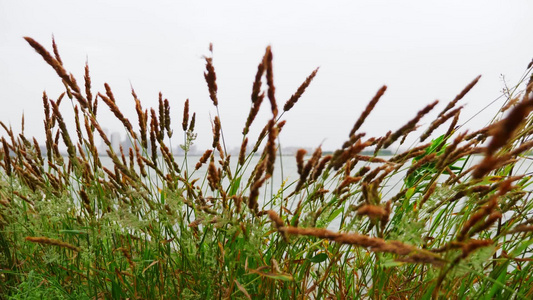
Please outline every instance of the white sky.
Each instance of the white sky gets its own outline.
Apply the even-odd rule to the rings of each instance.
[[[130,81],[146,107],[156,105],[159,90],[172,103],[175,135],[181,137],[181,121],[183,102],[189,97],[192,111],[197,112],[198,146],[203,149],[211,144],[209,117],[215,115],[203,77],[205,65],[202,55],[208,54],[208,43],[214,43],[214,62],[218,78],[220,109],[226,140],[230,148],[239,146],[242,138],[241,132],[250,107],[250,94],[256,69],[267,45],[273,47],[275,80],[280,108],[313,69],[320,66],[320,71],[305,95],[285,117],[288,122],[281,136],[282,146],[317,146],[322,142],[327,150],[341,145],[364,107],[383,83],[388,85],[388,90],[362,128],[370,136],[378,136],[400,127],[430,101],[441,99],[434,116],[477,75],[484,75],[479,83],[461,103],[467,105],[460,120],[465,121],[501,94],[503,83],[500,74],[504,74],[509,84],[515,84],[533,57],[533,1],[514,1],[193,1],[0,1],[0,82],[1,120],[19,131],[21,115],[25,114],[27,135],[43,138],[41,91],[45,90],[54,99],[63,91],[61,82],[52,70],[21,37],[30,36],[51,50],[51,36],[54,35],[66,67],[82,83],[85,60],[89,61],[93,83],[93,93],[104,90],[103,83],[110,83],[120,108],[137,125],[130,89]],[[503,99],[468,124],[473,129],[484,125],[499,107]],[[102,124],[113,131],[118,125],[102,101],[99,110]],[[269,116],[269,106],[265,104],[252,132],[254,138]],[[63,110],[68,116],[69,105],[64,101]],[[427,125],[431,120],[429,116],[421,122]]]

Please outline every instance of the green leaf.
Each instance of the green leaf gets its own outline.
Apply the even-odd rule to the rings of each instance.
[[[251,274],[252,273],[254,273],[259,275],[263,277],[267,277],[272,279],[286,281],[293,281],[294,279],[291,274],[286,273],[282,273],[266,272],[261,271],[260,269],[264,267],[262,267],[256,270],[252,269],[250,269]]]
[[[445,139],[445,135],[442,135],[437,138],[432,140],[431,145],[427,148],[426,153],[416,158],[418,158],[417,160],[427,155],[435,152],[435,151],[441,144],[445,142],[444,137]],[[447,147],[442,147],[441,151],[446,148]]]
[[[59,233],[63,233],[76,234],[89,234],[85,231],[81,230],[68,230],[64,229],[66,230],[59,230]]]
[[[243,176],[238,176],[240,177],[235,178],[233,182],[232,183],[231,188],[228,195],[230,197],[236,194],[240,186],[241,181],[242,177]]]
[[[311,258],[308,258],[309,261],[315,263],[319,263],[323,262],[328,259],[328,255],[325,253],[320,253]]]
[[[525,176],[517,185],[522,187],[523,188],[524,188],[530,185],[533,182],[527,182],[531,180],[532,176]]]
[[[432,294],[436,286],[436,284],[433,284],[430,288],[426,290],[426,293],[419,299],[424,300],[428,300],[432,298]]]
[[[343,212],[344,207],[341,207],[333,211],[330,215],[328,219],[328,223],[332,222],[333,220],[337,218],[338,215],[342,212]]]
[[[392,260],[386,260],[382,262],[381,263],[381,267],[385,268],[396,267],[403,265],[404,263]]]
[[[405,195],[406,200],[409,200],[413,195],[415,193],[416,187],[412,187],[408,189]]]
[[[505,286],[505,282],[507,277],[507,272],[504,271],[500,273],[500,274],[493,285],[490,291],[484,298],[485,299],[492,299],[495,294],[499,291]]]
[[[114,299],[120,299],[122,295],[120,286],[114,279],[112,282],[112,286],[111,290],[112,296]]]
[[[294,280],[292,276],[293,275],[287,274],[278,273],[266,272],[268,273],[263,273],[264,276],[267,277],[278,280],[287,281],[292,281]]]
[[[510,163],[505,166],[503,171],[501,175],[505,176],[509,176],[511,173],[511,172],[515,166],[515,164],[514,163]]]
[[[164,206],[165,202],[165,197],[166,199],[165,195],[166,196],[164,191],[162,189],[160,192],[160,198],[161,204],[163,204]]]
[[[514,258],[515,257],[519,255],[528,247],[532,244],[533,244],[533,239],[529,239],[531,240],[527,240],[522,243],[511,252],[510,256]]]
[[[452,165],[449,165],[449,168],[453,171],[459,171],[463,169],[463,167],[456,166]]]

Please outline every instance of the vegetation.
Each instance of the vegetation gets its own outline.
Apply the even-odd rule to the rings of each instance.
[[[488,127],[470,133],[457,126],[462,107],[455,105],[479,81],[479,76],[445,107],[420,137],[420,143],[387,159],[375,155],[416,130],[418,122],[438,104],[430,103],[399,129],[380,137],[367,137],[358,130],[387,89],[382,86],[356,122],[343,146],[331,154],[323,154],[320,147],[307,157],[304,149],[295,154],[300,178],[268,189],[277,157],[277,138],[285,123],[284,113],[291,110],[319,70],[314,71],[282,108],[278,108],[274,87],[271,48],[267,48],[253,83],[250,112],[242,133],[242,146],[239,158],[232,158],[226,153],[220,114],[213,118],[213,143],[194,167],[172,155],[168,141],[176,131],[183,131],[183,149],[187,151],[195,139],[195,113],[191,118],[186,100],[180,130],[171,123],[169,102],[161,96],[158,109],[144,109],[133,90],[138,122],[135,126],[118,108],[112,90],[106,83],[104,92],[94,94],[87,65],[83,87],[64,67],[54,41],[52,54],[31,38],[24,38],[58,74],[66,89],[55,101],[43,93],[47,153],[42,152],[37,141],[15,133],[1,122],[6,133],[2,138],[0,186],[0,293],[4,299],[74,298],[79,299],[127,298],[134,299],[230,299],[261,298],[273,299],[380,298],[482,298],[529,299],[533,297],[532,259],[533,206],[528,188],[532,181],[523,164],[528,160],[524,155],[531,147],[533,97],[531,79],[525,90],[520,93],[521,82],[508,91],[506,104]],[[133,147],[113,149],[97,118],[102,101],[123,124]],[[257,138],[248,132],[263,102],[267,100],[273,115]],[[211,99],[218,112],[216,76],[211,57],[206,57],[205,77]],[[69,131],[61,112],[69,100],[75,113],[75,133]],[[104,166],[94,140],[99,136],[105,143],[114,167]],[[402,175],[400,192],[392,196],[383,192],[395,175]],[[424,143],[436,128],[450,122],[446,133]],[[483,159],[469,167],[474,154],[483,154]],[[255,153],[261,155],[256,165],[250,164]],[[60,146],[67,149],[68,157],[61,156]],[[230,167],[230,159],[237,159],[236,169]],[[205,165],[206,176],[197,171]],[[371,148],[374,155],[362,155]],[[522,81],[532,74],[530,68]]]

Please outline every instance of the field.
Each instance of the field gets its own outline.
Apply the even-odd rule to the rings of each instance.
[[[249,114],[241,132],[224,132],[218,106],[216,74],[212,57],[205,57],[205,79],[214,108],[212,145],[194,165],[186,156],[195,139],[196,114],[189,111],[189,102],[172,112],[168,101],[161,96],[157,108],[144,108],[132,89],[137,116],[135,121],[121,113],[109,84],[99,93],[93,89],[88,65],[83,80],[78,80],[65,69],[54,41],[50,52],[32,38],[24,39],[55,71],[65,86],[65,92],[55,98],[43,93],[45,144],[41,147],[37,140],[15,132],[4,123],[0,156],[0,299],[359,299],[466,299],[533,299],[532,257],[533,207],[530,190],[531,178],[528,154],[532,145],[533,122],[532,69],[509,91],[507,101],[487,127],[468,131],[458,125],[462,107],[458,103],[477,84],[478,76],[441,110],[436,119],[418,129],[421,120],[438,106],[436,101],[419,110],[401,127],[379,137],[368,137],[359,129],[388,88],[380,88],[347,134],[345,145],[328,155],[319,147],[310,154],[302,149],[293,157],[282,157],[296,161],[299,179],[274,186],[272,177],[279,155],[278,135],[318,71],[313,71],[283,107],[276,102],[272,50],[267,46],[253,82]],[[123,125],[132,147],[115,149],[99,123],[98,111],[108,108]],[[377,155],[379,151],[402,143],[408,135],[418,135],[417,144],[386,158]],[[237,158],[227,154],[224,136],[230,134],[242,135],[242,148]],[[184,157],[175,156],[168,141],[175,134],[183,134]],[[385,186],[397,174],[403,174],[396,194],[384,193]],[[253,123],[261,107],[271,111],[271,119],[265,124]],[[75,124],[68,124],[61,111],[74,109]],[[250,126],[264,126],[259,136],[250,136]],[[95,139],[103,139],[107,153],[100,153]],[[448,128],[441,136],[431,134],[439,127]],[[112,167],[101,163],[104,155],[111,159]],[[176,122],[177,111],[184,117]],[[362,155],[371,149],[374,155]]]

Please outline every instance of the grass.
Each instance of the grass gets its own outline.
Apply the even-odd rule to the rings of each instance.
[[[323,154],[320,147],[307,157],[304,149],[295,154],[300,179],[266,189],[272,178],[279,146],[277,138],[285,123],[284,117],[295,105],[317,73],[313,71],[281,109],[276,102],[270,46],[260,62],[252,89],[250,111],[243,130],[240,157],[232,158],[225,149],[223,125],[218,110],[216,75],[212,57],[206,57],[205,80],[217,113],[213,120],[213,143],[196,165],[188,165],[187,154],[195,139],[195,113],[191,118],[187,100],[184,104],[181,128],[172,124],[169,102],[161,96],[157,109],[144,109],[133,90],[138,122],[132,123],[118,108],[111,88],[106,83],[105,90],[94,94],[87,65],[82,87],[65,69],[54,41],[52,54],[31,38],[24,38],[56,72],[65,85],[65,92],[54,100],[43,94],[46,154],[41,152],[39,143],[0,123],[6,132],[2,139],[0,186],[0,294],[3,299],[63,298],[82,299],[247,299],[321,299],[388,298],[393,299],[466,298],[529,299],[533,296],[532,259],[533,204],[530,200],[531,177],[526,166],[533,128],[531,82],[520,92],[532,69],[509,91],[505,105],[488,126],[474,132],[462,131],[458,123],[462,107],[456,105],[477,83],[479,76],[456,96],[420,136],[420,143],[387,159],[381,157],[360,155],[371,148],[376,153],[416,131],[419,121],[437,106],[437,102],[427,105],[402,127],[381,137],[366,137],[359,129],[387,89],[380,88],[350,132],[345,144],[331,154]],[[133,147],[114,149],[99,124],[98,113],[102,101],[122,123]],[[273,114],[257,138],[248,133],[264,101]],[[181,161],[173,155],[169,138],[181,130],[186,157]],[[99,136],[107,145],[106,153],[114,163],[111,169],[103,165],[95,141]],[[75,113],[75,132],[70,131],[61,113],[69,101]],[[384,189],[393,176],[402,176],[400,193],[388,196]],[[448,123],[447,133],[433,138],[432,131]],[[468,167],[474,155],[483,155],[481,162]],[[208,168],[205,176],[198,175],[201,167]],[[230,167],[230,160],[238,160],[235,168]],[[253,166],[252,157],[261,157]],[[65,158],[59,150],[68,150]]]

